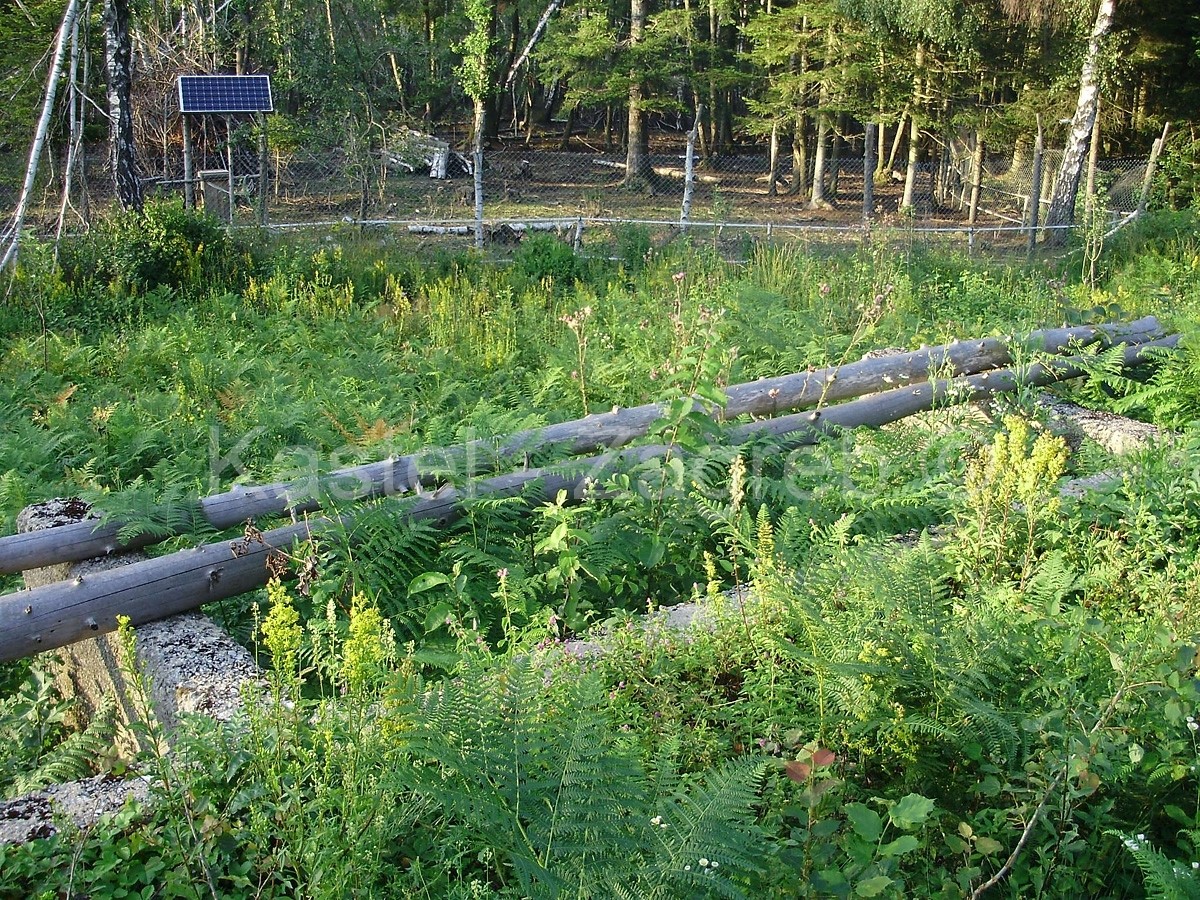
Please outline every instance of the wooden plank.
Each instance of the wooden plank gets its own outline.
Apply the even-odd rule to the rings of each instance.
[[[575,455],[621,446],[646,435],[664,413],[665,405],[655,403],[594,415],[494,439],[478,440],[344,469],[306,481],[238,487],[200,500],[198,514],[218,531],[264,517],[317,511],[327,497],[346,503],[409,492],[422,485],[431,487],[443,482],[447,472],[470,477],[526,462],[533,455]],[[839,402],[937,375],[968,374],[1012,364],[1016,345],[1056,355],[1098,342],[1139,344],[1163,335],[1154,316],[1129,323],[1038,330],[1023,339],[987,337],[750,382],[726,388],[726,404],[718,409],[697,400],[697,408],[723,421],[746,415],[760,417]],[[0,537],[0,573],[12,573],[144,547],[163,539],[162,534],[143,534],[124,543],[117,538],[122,523],[86,521],[49,530]]]
[[[268,581],[267,558],[274,548],[284,548],[330,527],[330,520],[320,519],[267,531],[259,541],[218,542],[115,569],[0,597],[0,662],[13,660],[115,629],[117,615],[128,615],[135,625],[165,617],[257,588]],[[738,443],[766,434],[782,438],[790,445],[811,443],[831,428],[883,424],[941,404],[949,405],[1015,389],[1022,384],[1044,384],[1084,374],[1078,357],[1038,363],[1019,370],[1005,369],[899,388],[828,408],[745,424],[728,430],[728,439]],[[553,498],[561,491],[579,501],[592,484],[615,472],[669,452],[667,446],[647,445],[572,461],[552,468],[525,470],[467,484],[463,489],[472,497],[526,496],[530,505]],[[420,497],[402,513],[405,519],[445,525],[459,515],[462,492],[446,486],[431,495]],[[1126,348],[1126,365],[1137,363],[1146,347],[1175,347],[1177,336]]]

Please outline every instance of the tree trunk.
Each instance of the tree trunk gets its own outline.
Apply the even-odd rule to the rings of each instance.
[[[829,204],[825,198],[825,176],[828,135],[829,130],[826,118],[823,113],[819,113],[818,118],[810,199],[808,205],[809,209],[829,208]]]
[[[474,203],[474,245],[477,250],[482,250],[484,241],[483,219],[484,209],[483,170],[484,160],[484,136],[487,112],[486,98],[481,96],[474,99],[473,138],[473,181]]]
[[[123,210],[141,212],[143,208],[143,198],[137,168],[132,113],[132,63],[130,21],[130,8],[128,0],[107,0],[104,16],[106,39],[106,67],[111,157],[116,196]]]
[[[832,59],[834,44],[834,28],[832,24],[827,26],[825,48],[824,71],[820,84],[818,98],[816,147],[814,158],[814,168],[808,209],[828,208],[829,204],[825,197],[826,179],[826,163],[830,130],[826,108],[831,94],[830,81],[833,65]]]
[[[802,113],[796,117],[792,143],[793,170],[791,182],[788,189],[788,195],[797,196],[803,194],[807,187],[807,168],[808,164],[807,143],[807,116]]]
[[[80,164],[83,136],[83,117],[82,95],[79,85],[79,61],[80,49],[78,16],[71,26],[70,62],[68,78],[68,141],[64,163],[63,188],[55,238],[55,248],[56,258],[65,227],[67,212],[70,207],[75,173]]]
[[[971,186],[968,217],[968,224],[973,228],[977,222],[982,184],[983,167],[985,156],[985,144],[981,133],[977,128],[975,138],[975,146],[972,157],[972,163]]]
[[[0,263],[0,269],[5,268],[16,259],[20,241],[21,232],[33,192],[38,165],[48,132],[69,36],[73,33],[78,11],[78,0],[70,0],[65,11],[58,35],[48,77],[42,110],[32,143],[23,186],[9,229],[4,230],[3,239],[9,241]]]
[[[1112,26],[1115,0],[1100,0],[1099,6],[1082,67],[1077,105],[1069,130],[1061,164],[1055,183],[1046,220],[1050,243],[1060,244],[1066,240],[1066,227],[1074,223],[1075,204],[1088,143],[1096,115],[1100,76],[1099,61],[1102,45]]]
[[[887,156],[886,162],[883,166],[883,170],[887,172],[890,179],[895,171],[896,159],[905,134],[906,122],[909,116],[909,109],[906,107],[901,113],[896,125],[896,129],[891,146],[890,151]]]
[[[647,119],[643,106],[643,84],[637,80],[637,73],[631,73],[633,79],[629,89],[626,168],[624,183],[626,187],[642,187],[649,183],[653,175],[649,151],[649,136]],[[644,36],[647,14],[647,0],[631,0],[630,46],[635,47],[640,44]]]
[[[910,124],[908,159],[903,197],[901,209],[912,209],[914,203],[917,169],[920,147],[920,134],[919,113],[922,107],[922,81],[925,65],[925,46],[923,42],[919,42],[916,49],[912,105],[912,113]]]
[[[779,169],[779,153],[780,149],[779,128],[779,122],[774,122],[770,134],[768,169],[768,180],[767,195],[773,197],[777,195],[777,181]]]

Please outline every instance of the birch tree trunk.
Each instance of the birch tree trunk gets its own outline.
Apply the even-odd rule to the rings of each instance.
[[[0,269],[7,268],[16,258],[22,230],[35,183],[38,165],[48,132],[56,96],[58,82],[61,76],[67,42],[73,32],[78,12],[78,0],[69,0],[58,34],[53,57],[49,72],[43,105],[31,147],[25,178],[10,229],[5,231],[3,237],[8,243],[0,262]]]
[[[922,100],[922,79],[925,66],[925,46],[923,42],[917,44],[915,60],[915,71],[913,88],[912,111],[910,126],[908,157],[903,197],[901,209],[912,209],[914,202],[917,168],[919,157],[920,126],[918,112],[921,108]]]
[[[107,0],[104,15],[106,43],[106,69],[112,170],[117,197],[122,209],[142,212],[143,198],[137,170],[131,99],[132,79],[132,62],[129,0]]]
[[[75,173],[79,165],[79,155],[82,147],[83,127],[82,117],[83,111],[80,96],[78,76],[80,48],[79,43],[79,24],[77,16],[71,28],[70,61],[68,80],[68,96],[67,103],[69,136],[63,175],[63,187],[55,238],[55,247],[56,259],[65,227],[67,213],[71,206],[71,194],[73,187]]]
[[[1080,76],[1080,86],[1076,109],[1069,130],[1060,168],[1054,186],[1046,221],[1049,243],[1060,244],[1066,241],[1066,229],[1062,227],[1074,224],[1075,204],[1089,139],[1091,135],[1096,115],[1100,76],[1099,59],[1103,43],[1112,28],[1115,0],[1100,0],[1098,10],[1089,41]]]

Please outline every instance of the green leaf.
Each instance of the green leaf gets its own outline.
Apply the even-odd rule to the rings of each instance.
[[[880,855],[886,858],[894,858],[917,849],[920,845],[920,841],[915,836],[909,835],[904,835],[889,843],[880,848]]]
[[[435,587],[450,583],[450,579],[446,574],[435,572],[427,572],[418,576],[411,581],[408,588],[409,597],[422,593]]]
[[[855,888],[855,895],[862,897],[874,897],[880,894],[893,884],[893,880],[886,876],[882,875],[878,875],[858,882]]]
[[[895,803],[889,811],[889,820],[896,826],[906,830],[917,828],[924,824],[934,809],[934,801],[914,793],[910,793]]]
[[[990,856],[1002,850],[1004,845],[989,837],[979,836],[975,842],[975,847],[977,851],[986,856]]]
[[[877,841],[882,833],[883,823],[879,814],[864,804],[858,803],[850,803],[845,806],[845,812],[855,832],[866,841],[873,842]]]
[[[429,611],[424,622],[424,627],[426,632],[431,632],[436,630],[446,623],[447,617],[451,614],[452,610],[451,604],[443,602],[434,605]]]

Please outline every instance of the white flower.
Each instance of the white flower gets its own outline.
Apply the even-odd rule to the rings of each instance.
[[[1200,861],[1193,861],[1191,864],[1192,869],[1196,870],[1200,870]]]
[[[718,861],[713,860],[712,862],[711,860],[711,868],[716,869],[719,865]]]
[[[699,859],[699,865],[702,867],[709,867],[709,860],[703,857]]]
[[[692,867],[691,866],[690,864],[686,865],[685,864],[684,871],[690,871]]]
[[[653,825],[657,826],[662,824],[662,817],[659,815],[657,815],[650,820]]]
[[[1190,731],[1195,732],[1200,730],[1200,725],[1195,720],[1187,722],[1187,727]]]

